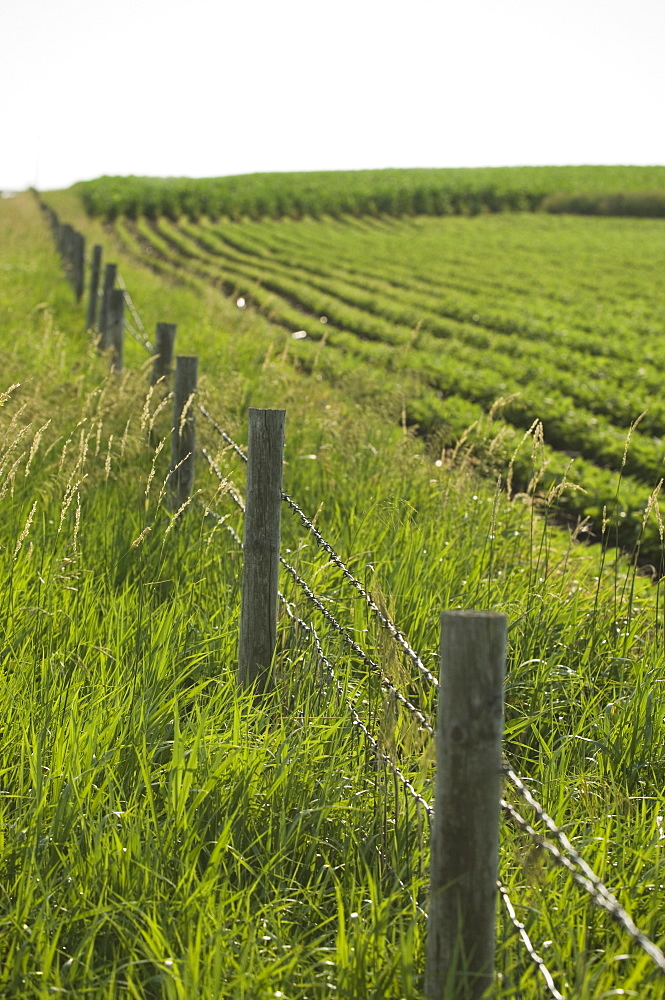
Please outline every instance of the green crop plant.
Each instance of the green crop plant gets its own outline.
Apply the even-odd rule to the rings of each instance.
[[[532,211],[542,206],[551,211],[576,211],[628,215],[662,214],[662,192],[665,185],[665,167],[604,167],[564,167],[380,170],[336,172],[263,174],[196,180],[181,178],[110,177],[80,183],[77,188],[90,215],[113,219],[119,215],[176,218],[183,213],[194,219],[204,214],[212,218],[312,217],[354,215],[475,215],[484,211]]]
[[[649,283],[657,265],[661,223],[503,216],[493,218],[395,221],[378,228],[362,220],[222,223],[157,220],[123,224],[125,234],[133,227],[140,258],[171,269],[170,273],[224,290],[287,331],[288,355],[304,368],[338,384],[358,370],[358,393],[372,395],[370,370],[382,369],[386,397],[423,434],[450,445],[499,398],[506,398],[496,430],[504,444],[492,450],[502,474],[521,435],[540,419],[551,454],[548,485],[560,479],[573,457],[580,491],[560,497],[561,512],[591,517],[599,534],[604,510],[622,512],[621,544],[632,546],[641,530],[642,513],[664,462],[662,405],[659,400],[659,355],[657,331],[663,313]],[[657,562],[660,543],[651,527],[641,549],[643,558]],[[603,263],[582,277],[562,259],[596,261],[601,251]],[[614,483],[621,468],[625,503],[614,504]],[[520,483],[529,481],[519,458],[512,467]],[[288,342],[288,331],[305,330],[306,341]],[[625,349],[628,337],[639,347],[639,356]],[[629,429],[637,419],[628,450],[625,446]],[[634,274],[632,286],[624,278],[628,266]]]

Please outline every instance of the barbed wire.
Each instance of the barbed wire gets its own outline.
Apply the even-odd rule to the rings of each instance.
[[[241,548],[244,548],[243,543],[240,537],[233,527],[227,522],[226,517],[213,510],[208,504],[201,500],[197,501],[201,507],[203,507],[205,515],[212,517],[223,527],[230,533],[237,545]]]
[[[512,902],[503,882],[498,878],[496,884],[511,921],[516,929],[531,959],[541,973],[554,1000],[566,1000],[557,989],[552,976],[542,958],[537,954],[524,925],[518,918]]]
[[[341,558],[314,525],[307,517],[295,501],[287,493],[282,493],[282,499],[298,516],[305,527],[313,534],[321,548],[325,550],[347,579],[360,594],[378,619],[381,625],[401,647],[403,652],[415,663],[419,670],[431,684],[438,687],[438,680],[424,664],[419,656],[408,642],[403,634],[380,608],[360,582],[350,571]]]
[[[280,555],[281,563],[297,585],[301,588],[310,601],[325,618],[328,622],[343,638],[347,644],[380,679],[382,686],[391,692],[393,696],[412,716],[421,728],[433,736],[434,731],[433,727],[423,712],[408,699],[383,672],[379,664],[371,658],[353,638],[348,631],[339,623],[293,567]]]
[[[311,602],[334,629],[372,671],[378,675],[384,688],[390,691],[393,696],[412,716],[417,722],[420,728],[432,735],[434,731],[433,726],[422,711],[407,698],[385,674],[378,663],[358,644],[347,630],[335,618],[297,572],[297,570],[280,555],[280,562],[294,581],[303,591]],[[244,512],[244,504],[205,448],[202,451],[211,469],[227,490],[238,507]]]
[[[124,321],[124,325],[125,327],[136,341],[143,346],[146,347],[146,343],[141,335],[134,327],[129,320],[125,316]]]
[[[665,958],[659,948],[634,923],[632,919],[572,845],[513,769],[504,765],[504,772],[513,786],[557,839],[562,850],[539,835],[512,805],[502,799],[501,806],[513,821],[541,847],[550,853],[558,865],[568,870],[575,881],[588,892],[595,904],[607,911],[646,952],[661,970],[665,972]],[[316,608],[371,669],[379,674],[382,683],[413,716],[421,728],[432,734],[433,728],[422,712],[407,699],[383,673],[380,668],[337,621],[298,573],[281,555],[280,562]],[[345,698],[343,688],[334,673],[332,665],[323,652],[318,635],[314,629],[297,616],[281,592],[280,596],[290,617],[313,636],[318,655],[361,732],[377,757],[384,762],[425,810],[430,821],[434,810],[415,790],[408,780],[375,740],[351,703]],[[566,1000],[558,990],[544,961],[536,952],[524,926],[518,919],[513,905],[503,883],[498,880],[497,886],[509,916],[518,933],[530,957],[542,975],[553,1000]],[[391,867],[392,873],[404,891],[408,893],[420,913],[427,915]],[[214,461],[206,452],[208,463],[221,482],[227,482]],[[231,494],[240,509],[244,509],[241,499]]]
[[[504,767],[504,772],[513,786],[560,843],[561,851],[535,831],[513,806],[502,799],[501,804],[512,820],[539,846],[548,851],[558,865],[565,868],[577,883],[587,891],[596,905],[606,910],[641,947],[661,971],[665,973],[665,954],[635,924],[630,916],[553,821],[511,767]],[[438,680],[429,670],[398,628],[380,608],[330,544],[289,495],[282,492],[282,499],[300,519],[302,523],[368,605],[380,623],[429,682],[438,687]],[[325,656],[316,630],[297,616],[280,591],[279,596],[290,618],[312,636],[318,656],[353,720],[378,760],[388,767],[431,821],[434,809],[416,790],[400,769],[381,747],[348,699],[329,659]],[[290,564],[280,555],[280,562],[317,609],[372,671],[378,674],[382,684],[413,717],[421,729],[433,735],[434,729],[426,717],[385,675],[378,664],[359,646],[345,628],[341,626]],[[556,1000],[566,1000],[558,990],[544,961],[536,952],[523,923],[519,920],[509,895],[501,880],[497,880],[497,887],[509,916],[529,955],[543,977],[551,996]],[[154,350],[138,312],[119,272],[117,280],[138,330],[126,319],[124,324],[136,341],[152,354]],[[199,411],[221,437],[246,464],[248,456],[203,405],[199,404]],[[240,496],[204,447],[202,451],[212,470],[241,511],[246,509]],[[243,548],[242,539],[226,519],[201,501],[205,514],[214,518],[231,536],[236,544]],[[427,919],[428,915],[386,859],[381,856],[384,863],[419,913]]]
[[[618,922],[629,935],[649,956],[664,974],[665,972],[665,956],[657,945],[649,939],[647,935],[638,928],[629,915],[614,896],[570,845],[570,857],[548,840],[536,832],[524,817],[509,803],[502,799],[501,806],[515,824],[526,833],[535,844],[548,852],[559,866],[565,868],[577,884],[586,890],[595,904],[604,909]],[[579,869],[583,867],[585,874]]]
[[[393,876],[400,887],[409,898],[415,909],[428,921],[428,912],[422,907],[409,888],[400,877],[377,845],[377,853],[381,861]]]
[[[417,807],[424,809],[430,822],[433,814],[433,808],[416,790],[413,785],[375,739],[353,705],[345,695],[344,687],[336,676],[332,663],[325,655],[317,632],[311,623],[307,623],[297,615],[284,595],[278,590],[278,596],[291,620],[313,639],[317,654],[337,692],[342,702],[351,716],[355,727],[359,730],[377,758],[386,765],[416,803]],[[382,679],[400,701],[413,713],[420,725],[431,733],[433,729],[419,710],[406,699],[401,694],[389,680],[382,675]],[[335,621],[297,572],[280,556],[281,562],[325,615]],[[383,859],[402,888],[409,896],[415,908],[427,919],[427,913],[387,861]],[[227,523],[223,517],[201,502],[206,512],[215,517],[241,547],[243,543],[233,528]],[[380,669],[354,641],[347,633],[345,637],[356,647],[357,652],[381,673]],[[206,452],[206,457],[211,468],[220,480],[224,482],[224,477],[211,456]],[[233,497],[237,504],[244,510],[238,497]],[[338,624],[337,631],[345,631]]]
[[[403,652],[412,660],[429,683],[438,687],[438,680],[424,664],[421,658],[408,642],[403,634],[384,612],[378,606],[359,580],[353,575],[339,555],[304,513],[297,503],[287,494],[282,491],[282,499],[298,516],[303,524],[314,536],[321,548],[326,551],[334,563],[363,598],[379,621],[381,625],[401,647]],[[220,425],[204,406],[199,405],[200,411],[226,443],[230,445],[236,453],[244,462],[248,461],[247,455],[242,449]]]
[[[206,448],[202,448],[201,450],[208,463],[210,468],[217,477],[220,483],[226,488],[226,492],[230,495],[238,508],[244,513],[245,511],[245,505],[240,495],[231,482],[224,476],[216,463]]]
[[[154,354],[154,349],[147,335],[145,327],[130,295],[128,291],[125,283],[119,271],[116,271],[116,279],[119,286],[123,292],[124,298],[138,328],[140,334],[134,333],[135,338],[152,354]]]
[[[346,697],[343,685],[337,676],[329,659],[325,656],[318,634],[313,626],[307,623],[297,616],[284,596],[280,592],[279,596],[284,605],[288,616],[301,628],[312,637],[317,654],[340,698],[352,717],[354,726],[358,728],[374,753],[377,761],[382,761],[402,784],[419,806],[423,808],[430,821],[433,815],[433,808],[417,791],[412,784],[390,757],[386,754],[361,718],[352,702]]]
[[[225,442],[230,445],[237,455],[246,463],[248,460],[247,456],[241,448],[228,434],[202,404],[199,404],[199,410]]]
[[[504,772],[513,786],[524,800],[534,811],[539,820],[546,826],[559,843],[563,851],[579,869],[600,894],[605,898],[610,906],[619,908],[624,913],[620,921],[624,923],[625,929],[637,940],[641,935],[646,941],[650,940],[636,926],[628,914],[620,905],[615,897],[572,844],[566,835],[547,813],[541,803],[535,798],[530,790],[512,768],[505,764]],[[653,945],[657,952],[659,957],[651,956],[665,972],[665,957],[660,949]]]
[[[567,869],[576,882],[588,892],[595,903],[606,910],[643,949],[661,970],[665,973],[665,955],[634,923],[632,919],[542,807],[512,768],[504,766],[504,772],[514,787],[559,842],[562,852],[538,834],[510,804],[503,799],[501,805],[514,822],[540,846],[548,851],[559,865]],[[303,524],[369,606],[382,625],[431,684],[438,687],[438,679],[429,671],[403,634],[377,604],[330,544],[289,495],[283,492],[282,499],[300,519]],[[280,555],[280,562],[317,609],[372,671],[380,677],[381,683],[412,716],[421,728],[431,735],[435,731],[426,717],[386,676],[378,665],[337,621],[290,564]],[[279,593],[290,617],[313,636],[318,655],[352,715],[354,722],[379,758],[384,762],[431,819],[434,810],[415,790],[412,785],[372,736],[352,704],[345,698],[343,689],[322,649],[318,635],[313,627],[296,616],[285,597]],[[505,886],[498,879],[497,886],[512,923],[516,928],[532,960],[543,976],[552,996],[557,1000],[563,1000],[544,962],[535,951],[523,924],[519,921]],[[126,319],[125,324],[131,335],[151,353],[155,351],[148,337],[140,316],[119,272],[116,278],[139,331]],[[222,438],[244,462],[248,461],[246,454],[203,405],[199,403],[199,411]],[[245,506],[240,496],[204,447],[201,451],[217,477],[243,514]],[[202,502],[205,514],[212,517],[228,531],[239,546],[243,546],[240,536],[224,517]],[[384,862],[422,915],[427,914],[384,858]]]
[[[596,905],[606,910],[665,974],[665,954],[636,925],[617,899],[597,876],[511,767],[505,766],[503,771],[513,786],[558,841],[561,850],[537,833],[512,805],[501,799],[501,805],[512,821],[540,847],[548,852],[559,866],[565,868],[576,882],[587,891]],[[317,654],[340,698],[377,759],[384,763],[431,821],[434,809],[416,790],[412,784],[372,735],[353,704],[347,697],[330,661],[325,655],[315,628],[298,617],[283,594],[277,593],[292,621],[312,637]],[[289,495],[282,492],[282,499],[300,519],[302,523],[368,605],[378,620],[430,684],[438,687],[438,680],[424,664],[404,635],[380,608],[330,544]],[[280,556],[280,562],[317,609],[372,671],[378,674],[383,684],[429,735],[435,731],[425,715],[397,689],[377,664],[336,620],[293,567]],[[507,890],[499,878],[496,884],[511,921],[516,929],[530,957],[542,975],[553,1000],[566,1000],[558,990],[544,961],[536,952],[523,923],[519,920]],[[125,324],[131,335],[152,355],[154,350],[137,309],[119,272],[116,279],[138,330],[126,319]],[[248,459],[245,453],[202,404],[198,409],[214,429],[245,463]],[[244,512],[245,504],[204,447],[202,452],[210,467],[240,510]],[[244,547],[241,538],[225,518],[202,501],[198,501],[207,516],[211,516],[228,532],[239,547]],[[380,851],[381,859],[422,916],[429,916]]]

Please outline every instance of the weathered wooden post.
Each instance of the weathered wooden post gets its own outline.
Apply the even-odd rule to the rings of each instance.
[[[195,409],[193,403],[193,396],[197,388],[198,357],[181,356],[176,358],[176,367],[174,385],[174,403],[172,429],[172,443],[170,489],[170,502],[172,510],[177,511],[192,494],[194,479],[195,435]]]
[[[167,323],[158,323],[156,327],[155,359],[152,372],[151,381],[151,385],[155,385],[160,378],[167,377],[171,374],[173,357],[174,343],[176,331],[176,325]]]
[[[117,265],[114,263],[108,263],[105,267],[102,297],[98,324],[99,328],[100,338],[99,347],[103,350],[108,348],[111,344],[108,331],[109,321],[109,309],[111,297],[111,293],[115,284],[117,272]]]
[[[99,289],[102,255],[102,245],[96,244],[93,248],[90,276],[88,305],[86,319],[86,329],[90,330],[94,329],[97,318],[97,301]]]
[[[75,253],[76,235],[75,231],[71,225],[67,224],[65,228],[64,259],[65,272],[70,285],[75,289]]]
[[[66,223],[60,225],[59,230],[59,249],[62,265],[69,279],[69,274],[68,270],[69,264],[69,252],[71,233],[71,226]]]
[[[501,614],[472,611],[449,611],[441,616],[441,667],[436,738],[436,789],[431,841],[431,878],[425,984],[425,1000],[479,1000],[493,981],[500,803],[502,775],[503,686],[505,670],[506,618]]]
[[[73,262],[73,279],[76,301],[80,302],[83,295],[85,282],[85,237],[77,231],[74,231]]]
[[[112,289],[108,313],[108,337],[112,352],[112,367],[114,371],[121,371],[123,367],[124,347],[124,315],[125,297],[122,289]]]
[[[254,684],[260,692],[269,684],[269,673],[276,644],[278,586],[284,433],[286,410],[252,409],[249,414],[248,458],[244,536],[244,558],[239,646],[238,680],[246,688]]]

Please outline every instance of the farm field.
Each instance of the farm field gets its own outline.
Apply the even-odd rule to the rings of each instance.
[[[177,218],[181,215],[236,218],[293,217],[331,215],[380,216],[473,214],[487,212],[543,209],[554,212],[571,211],[587,214],[665,216],[665,167],[659,166],[583,166],[449,169],[395,169],[329,172],[256,174],[206,179],[138,177],[104,177],[74,185],[89,214],[109,219],[119,216]]]
[[[540,214],[485,215],[472,218],[361,219],[241,222],[117,220],[114,231],[128,252],[164,274],[218,286],[248,309],[256,309],[296,338],[287,349],[302,368],[339,385],[352,377],[369,394],[378,391],[402,411],[402,419],[442,449],[453,447],[473,424],[487,434],[487,412],[495,413],[493,454],[497,468],[522,488],[529,481],[533,437],[544,437],[542,485],[545,491],[565,478],[584,489],[562,492],[558,506],[573,517],[590,517],[595,538],[602,534],[604,511],[616,516],[615,539],[630,549],[640,534],[643,558],[656,563],[661,544],[656,520],[643,532],[642,513],[664,470],[665,405],[660,397],[665,309],[659,277],[665,266],[665,222],[658,220],[594,219]],[[620,510],[615,495],[619,469],[623,477]]]
[[[0,992],[9,997],[204,998],[422,998],[428,865],[426,804],[433,800],[433,747],[426,726],[394,696],[398,689],[431,721],[437,692],[396,646],[293,513],[283,512],[283,553],[382,670],[374,673],[284,572],[274,692],[259,706],[235,684],[242,548],[225,524],[241,534],[245,467],[207,420],[196,429],[221,477],[197,454],[197,496],[175,521],[166,501],[170,401],[148,386],[148,353],[128,337],[125,373],[116,377],[93,347],[32,195],[0,203],[0,351],[7,388],[0,410],[0,540],[3,738],[0,742]],[[608,502],[605,542],[621,537],[661,558],[656,507],[648,501],[659,479],[657,376],[662,305],[654,293],[665,253],[659,220],[574,219],[548,215],[239,222],[123,218],[86,222],[70,191],[48,199],[115,260],[148,331],[157,320],[178,321],[178,351],[201,356],[200,400],[243,447],[247,406],[287,407],[285,486],[408,638],[428,669],[436,672],[440,610],[487,607],[510,618],[504,755],[645,933],[662,946],[665,743],[663,586],[608,546],[580,544],[547,513],[583,515]],[[649,956],[514,824],[501,821],[500,877],[552,979],[553,993],[503,905],[498,905],[495,998],[594,1000],[603,996],[665,997],[665,978]],[[559,415],[581,412],[597,445],[555,437]],[[558,488],[563,472],[575,483],[578,473],[589,493]],[[537,418],[546,430],[525,441],[510,467],[517,446]],[[627,428],[646,407],[650,404],[624,455]],[[522,393],[487,416],[496,399]],[[317,628],[324,661],[305,626]],[[508,801],[527,810],[507,785]]]

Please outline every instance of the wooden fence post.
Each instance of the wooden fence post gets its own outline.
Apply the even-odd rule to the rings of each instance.
[[[85,282],[85,237],[77,231],[74,231],[73,258],[73,283],[77,302],[80,302],[83,295]]]
[[[114,371],[121,371],[123,367],[124,343],[124,315],[125,297],[122,289],[112,289],[108,314],[108,337],[112,352],[112,366]]]
[[[160,378],[164,377],[168,378],[171,373],[172,369],[174,342],[176,331],[176,325],[167,323],[158,323],[156,327],[155,359],[152,372],[151,381],[151,385],[155,385]]]
[[[70,224],[65,223],[59,226],[58,246],[62,264],[68,279],[70,279],[69,262],[69,256],[72,228]]]
[[[262,692],[269,684],[269,674],[276,643],[283,453],[286,410],[252,409],[249,414],[248,458],[244,536],[244,558],[239,648],[238,681],[245,688],[254,684]]]
[[[102,300],[100,310],[98,327],[99,325],[100,340],[99,345],[102,350],[107,349],[111,344],[108,332],[109,320],[109,310],[111,297],[111,293],[115,285],[117,270],[117,265],[113,263],[108,263],[105,267]]]
[[[170,501],[172,510],[177,511],[192,494],[194,480],[195,430],[195,410],[192,398],[197,386],[198,356],[181,356],[176,358],[176,365],[174,385],[174,403],[172,429],[172,444],[170,490]]]
[[[94,329],[97,318],[97,301],[98,295],[102,256],[102,246],[97,244],[93,248],[90,277],[88,306],[86,320],[86,329],[90,330]]]
[[[425,1000],[479,1000],[493,981],[500,803],[502,776],[503,685],[505,669],[506,617],[501,614],[472,611],[449,611],[441,615],[441,665],[436,740],[436,789],[431,841],[431,879],[425,983]]]

